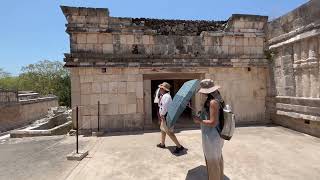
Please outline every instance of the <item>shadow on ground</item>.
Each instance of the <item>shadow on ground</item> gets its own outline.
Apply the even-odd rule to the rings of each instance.
[[[206,166],[202,165],[200,166],[199,166],[193,169],[189,170],[185,179],[186,180],[207,180],[208,178],[208,176]],[[224,176],[224,180],[230,180],[230,178],[225,175]]]
[[[177,154],[173,153],[176,147],[177,146],[167,146],[167,148],[173,155],[178,156],[186,155],[188,150],[186,147],[182,152],[181,152]]]

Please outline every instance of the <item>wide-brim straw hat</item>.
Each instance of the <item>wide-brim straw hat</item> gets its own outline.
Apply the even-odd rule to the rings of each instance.
[[[219,89],[220,87],[221,86],[216,86],[213,81],[214,80],[209,79],[205,79],[201,81],[200,84],[200,90],[197,92],[204,94],[209,94]]]
[[[161,88],[167,91],[170,91],[171,85],[169,83],[165,82],[164,82],[158,86],[160,87],[158,88]]]

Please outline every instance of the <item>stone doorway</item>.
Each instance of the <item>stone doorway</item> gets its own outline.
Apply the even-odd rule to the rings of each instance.
[[[168,82],[171,86],[171,93],[172,99],[174,96],[185,82],[189,80],[196,79],[202,79],[204,75],[196,73],[192,74],[187,73],[175,74],[163,73],[165,74],[150,74],[144,75],[144,99],[145,127],[157,127],[158,125],[157,108],[157,104],[154,103],[154,95],[157,89],[159,84],[163,82]],[[181,116],[177,122],[176,127],[181,128],[196,127],[192,119],[192,112],[190,108],[186,108],[186,109]],[[195,95],[191,100],[192,105],[196,105],[198,101]]]
[[[151,89],[152,95],[151,99],[152,101],[153,102],[155,93],[158,88],[158,85],[162,83],[162,82],[166,82],[170,84],[171,86],[171,90],[170,92],[172,99],[174,96],[186,81],[191,80],[189,79],[175,79],[167,80],[169,79],[164,79],[162,80],[152,80],[151,83]],[[190,109],[191,108],[186,108],[186,109],[181,116],[178,122],[179,125],[185,124],[183,125],[188,125],[192,124],[192,113]],[[152,103],[152,120],[153,124],[157,124],[158,123],[157,110],[157,104],[153,103]]]

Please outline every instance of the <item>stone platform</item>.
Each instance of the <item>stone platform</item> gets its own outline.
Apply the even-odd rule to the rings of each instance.
[[[161,149],[154,147],[159,141],[159,132],[137,133],[129,135],[121,134],[106,135],[102,137],[88,137],[80,136],[80,149],[85,149],[90,151],[89,155],[80,162],[67,160],[66,156],[75,149],[75,136],[70,136],[37,137],[16,139],[0,139],[0,179],[78,179],[104,179],[127,180],[144,179],[199,180],[206,179],[206,171],[201,142],[201,135],[199,130],[189,130],[177,133],[177,137],[188,150],[184,153],[178,156],[171,153],[174,147],[172,142],[168,139],[166,143],[169,149]],[[320,177],[320,139],[281,127],[245,127],[237,128],[233,140],[225,143],[223,152],[225,163],[225,179],[240,180],[268,180],[272,179],[291,180],[299,180],[303,179],[316,180]]]

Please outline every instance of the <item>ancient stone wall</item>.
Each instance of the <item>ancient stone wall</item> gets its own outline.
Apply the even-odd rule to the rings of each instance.
[[[232,106],[237,117],[237,124],[260,124],[267,123],[265,115],[265,111],[266,83],[268,75],[268,69],[254,67],[249,70],[246,68],[220,68],[216,67],[208,68],[198,68],[188,69],[181,73],[174,73],[164,69],[155,71],[151,69],[135,68],[111,68],[102,73],[101,68],[87,68],[81,67],[79,68],[71,68],[72,78],[72,107],[79,106],[79,127],[82,129],[89,129],[96,130],[98,126],[98,101],[100,101],[100,127],[107,131],[120,131],[135,130],[150,126],[152,122],[152,118],[144,115],[151,112],[151,99],[146,100],[146,98],[150,98],[153,93],[145,82],[155,78],[159,79],[164,78],[166,79],[171,77],[184,79],[201,77],[213,79],[216,83],[222,87],[221,92],[226,102]],[[75,123],[75,114],[73,114],[73,120]],[[200,109],[200,107],[195,108]]]
[[[320,23],[319,19],[320,15],[320,1],[312,0],[293,11],[269,23],[268,28],[268,39],[270,54],[272,58],[271,71],[270,77],[271,77],[269,93],[269,99],[268,108],[272,115],[272,122],[314,135],[320,136],[320,75],[319,71],[320,39]]]
[[[100,126],[105,130],[116,131],[146,128],[151,122],[151,80],[178,79],[211,78],[222,86],[222,93],[228,103],[232,105],[236,113],[238,124],[259,123],[267,123],[265,113],[265,96],[267,91],[268,69],[268,63],[264,51],[266,47],[265,38],[265,31],[268,18],[264,16],[244,15],[234,15],[227,21],[199,21],[177,20],[166,20],[139,18],[128,18],[110,17],[108,9],[79,8],[62,6],[62,10],[68,22],[66,31],[70,36],[70,53],[66,54],[65,65],[71,71],[72,93],[72,107],[80,106],[80,128],[87,129],[97,129],[97,105],[100,100]],[[72,117],[75,121],[75,113]]]
[[[44,117],[47,113],[49,108],[58,106],[58,101],[56,97],[49,97],[45,98],[42,98],[30,100],[26,100],[14,103],[0,105],[0,132],[2,132],[13,129],[14,128],[20,127],[40,118]]]

